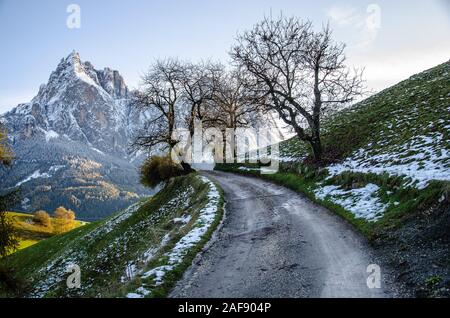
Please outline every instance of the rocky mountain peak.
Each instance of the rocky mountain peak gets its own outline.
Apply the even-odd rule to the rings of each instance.
[[[22,200],[15,210],[32,212],[38,209],[52,211],[57,207],[63,205],[76,211],[79,217],[96,218],[106,215],[131,204],[136,201],[141,193],[148,193],[139,183],[137,168],[141,159],[137,156],[129,156],[128,149],[134,132],[140,127],[142,122],[141,115],[131,110],[128,88],[119,72],[110,68],[96,69],[92,63],[82,61],[78,52],[74,51],[60,61],[46,84],[41,85],[38,93],[30,102],[19,105],[0,117],[0,121],[5,123],[16,159],[11,169],[0,169],[1,190],[21,186]]]
[[[69,138],[74,141],[80,141],[104,152],[126,154],[132,128],[138,124],[139,118],[131,113],[129,103],[129,92],[124,80],[118,71],[108,68],[97,70],[92,63],[82,61],[78,52],[74,51],[62,59],[56,68],[51,74],[47,83],[40,86],[38,94],[28,103],[20,105],[4,115],[2,119],[6,124],[13,138],[28,138],[38,135],[48,140],[59,137]]]

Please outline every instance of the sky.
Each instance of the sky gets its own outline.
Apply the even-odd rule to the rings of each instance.
[[[40,85],[46,82],[60,60],[74,50],[79,51],[82,61],[89,61],[97,68],[109,67],[119,70],[130,88],[138,88],[141,76],[157,58],[174,57],[196,61],[210,59],[227,63],[229,59],[228,53],[238,33],[248,29],[266,16],[283,14],[311,20],[318,29],[329,21],[334,33],[334,39],[347,45],[348,66],[365,67],[366,86],[374,92],[390,86],[414,74],[449,60],[450,56],[450,0],[370,0],[334,1],[280,0],[101,0],[0,0],[0,113],[4,113],[20,103],[30,101],[37,93]]]

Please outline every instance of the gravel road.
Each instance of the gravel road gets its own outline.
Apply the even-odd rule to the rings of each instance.
[[[369,264],[376,264],[376,260],[364,238],[358,234],[345,221],[299,194],[280,186],[255,178],[220,172],[205,172],[205,175],[217,182],[224,189],[226,202],[226,218],[213,243],[204,253],[201,258],[189,268],[172,292],[171,297],[358,297],[391,297],[383,281],[381,289],[369,289],[366,282],[369,275],[366,271]]]

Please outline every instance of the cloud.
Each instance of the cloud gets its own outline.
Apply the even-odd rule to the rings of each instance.
[[[357,31],[359,34],[359,39],[354,46],[360,49],[366,49],[376,40],[379,30],[381,27],[381,9],[379,5],[375,4],[371,4],[366,7],[366,11],[361,11],[354,7],[345,7],[333,6],[327,10],[326,14],[330,21],[339,27],[344,28],[350,28]]]
[[[327,16],[330,20],[336,24],[341,27],[352,25],[357,25],[361,26],[363,22],[360,14],[358,14],[357,9],[353,7],[343,7],[333,6],[327,10]]]

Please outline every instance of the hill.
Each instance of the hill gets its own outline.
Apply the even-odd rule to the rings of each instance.
[[[448,251],[450,246],[450,139],[450,62],[446,62],[410,78],[338,113],[324,122],[322,132],[325,154],[328,164],[319,167],[311,164],[309,146],[295,137],[280,144],[281,167],[278,173],[271,175],[260,175],[258,165],[218,165],[218,169],[263,177],[304,193],[311,199],[324,205],[345,218],[370,239],[393,266],[400,271],[399,280],[416,291],[418,296],[450,295],[450,284]]]
[[[50,218],[52,226],[48,227],[37,224],[33,221],[33,215],[29,214],[14,212],[6,212],[8,217],[11,218],[15,228],[17,230],[19,238],[19,245],[18,250],[20,250],[35,244],[40,241],[56,235],[54,230],[58,222],[54,218]],[[86,222],[75,220],[73,224],[74,229],[81,226],[86,224]]]
[[[151,199],[140,201],[104,220],[88,224],[65,234],[52,237],[7,257],[0,264],[15,269],[15,278],[23,283],[19,295],[29,297],[147,297],[164,296],[186,269],[221,219],[223,203],[222,195],[216,185],[204,177],[192,174],[171,180],[168,185]],[[69,289],[65,283],[69,275],[66,271],[71,265],[78,265],[81,272],[81,288]],[[14,295],[3,286],[3,293],[9,296]]]

